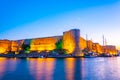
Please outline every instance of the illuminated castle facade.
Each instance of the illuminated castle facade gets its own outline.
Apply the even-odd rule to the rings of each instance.
[[[80,30],[78,29],[72,29],[72,30],[64,32],[63,35],[63,49],[67,50],[69,52],[67,53],[72,53],[76,55],[76,54],[80,54],[80,44],[79,46],[80,42]]]
[[[22,45],[25,44],[30,45],[30,52],[32,51],[43,52],[41,51],[46,51],[48,52],[53,50],[56,49],[56,43],[60,40],[62,40],[63,44],[62,43],[62,48],[65,49],[68,54],[79,55],[81,55],[83,50],[88,47],[89,48],[91,52],[95,52],[101,54],[106,50],[108,53],[113,54],[117,54],[117,51],[115,46],[109,45],[105,46],[101,46],[99,43],[95,43],[90,40],[87,40],[87,41],[82,37],[80,35],[80,30],[78,29],[71,29],[71,30],[63,32],[63,36],[55,36],[51,37],[37,38],[31,39],[15,40],[0,40],[0,53],[6,53],[6,54],[10,52],[10,51],[13,52],[17,53],[22,50]]]

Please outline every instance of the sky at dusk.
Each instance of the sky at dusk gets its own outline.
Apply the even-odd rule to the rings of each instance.
[[[81,33],[80,32],[81,36],[85,38],[86,34],[88,35],[88,39],[92,39],[93,42],[97,42],[101,44],[102,44],[102,36],[104,35],[107,41],[107,44],[110,45],[115,45],[118,47],[120,47],[120,0],[0,0],[0,39],[5,39],[14,40],[30,38],[46,37],[51,36],[62,35],[64,31],[70,30],[75,28],[80,29]]]

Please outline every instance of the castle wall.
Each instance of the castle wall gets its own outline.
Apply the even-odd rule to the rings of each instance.
[[[96,52],[101,54],[104,53],[117,54],[117,52],[116,47],[111,45],[103,46],[102,46],[98,43],[94,43],[90,40],[87,40],[87,41],[82,37],[80,37],[80,30],[78,29],[74,29],[67,31],[63,33],[63,36],[55,36],[51,37],[37,38],[31,39],[15,40],[11,40],[13,41],[7,40],[0,40],[0,54],[3,53],[7,53],[11,51],[14,52],[18,52],[23,49],[22,48],[23,43],[29,45],[30,45],[30,51],[39,51],[37,52],[46,51],[50,51],[56,49],[56,42],[60,40],[61,39],[63,43],[62,46],[63,50],[64,48],[68,54],[78,55],[79,54],[81,55],[82,54],[81,51],[82,50],[86,48],[89,48],[91,52]]]
[[[55,43],[57,42],[59,38],[53,37],[49,37],[47,38],[40,38],[32,39],[30,46],[30,51],[39,51],[37,52],[46,51],[50,51],[55,49],[56,47]]]
[[[92,51],[95,52],[99,54],[102,54],[102,46],[98,43],[93,43],[93,44],[92,48],[93,46]]]
[[[6,52],[10,51],[11,47],[10,49],[10,41],[8,40],[0,40],[0,53],[8,53]]]
[[[110,55],[114,54],[113,55],[117,54],[117,51],[115,46],[111,45],[106,45],[105,47],[107,51],[105,52],[112,54]]]
[[[85,49],[87,47],[87,43],[85,39],[82,37],[80,37],[80,41],[79,45],[81,50]]]
[[[14,52],[18,52],[19,48],[18,42],[16,41],[11,41],[11,51]]]
[[[90,40],[87,41],[87,46],[90,50],[91,51],[93,52],[93,42]]]
[[[72,30],[64,32],[63,35],[63,49],[67,50],[67,53],[72,54],[72,53],[75,54],[80,53],[80,46],[79,45],[80,41],[79,37],[80,39],[80,33],[79,29],[72,29]]]

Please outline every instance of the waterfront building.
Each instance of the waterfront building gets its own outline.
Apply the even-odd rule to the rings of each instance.
[[[83,50],[86,48],[87,48],[87,44],[86,40],[82,37],[80,35],[80,41],[79,46],[80,44],[80,49]]]
[[[11,44],[10,46],[11,42],[8,40],[0,40],[0,53],[3,53],[7,54],[11,49]]]
[[[19,50],[19,46],[17,41],[13,41],[13,39],[10,44],[11,46],[11,50],[9,51],[17,53]]]
[[[58,37],[54,37],[40,38],[36,38],[31,40],[30,47],[30,51],[35,51],[39,52],[44,51],[48,51],[48,52],[55,49],[56,47],[56,45],[55,45],[58,40],[62,38],[61,36],[56,36]]]
[[[117,54],[117,51],[115,46],[114,45],[110,45],[102,46],[98,43],[91,42],[93,41],[91,40],[86,40],[81,36],[80,35],[80,30],[78,29],[71,29],[71,30],[63,32],[63,35],[61,36],[54,36],[50,37],[36,38],[29,39],[15,40],[0,40],[0,53],[6,53],[6,54],[10,52],[12,52],[16,53],[16,54],[22,50],[23,50],[23,44],[24,46],[26,45],[30,47],[29,52],[36,51],[39,53],[40,52],[44,51],[48,52],[52,51],[56,49],[56,43],[60,41],[62,41],[62,49],[64,49],[65,50],[67,54],[71,54],[76,56],[77,55],[81,56],[85,55],[81,52],[86,48],[91,52],[95,52],[100,54],[104,53]]]
[[[100,54],[102,54],[102,46],[98,43],[93,43],[92,48],[93,52]]]
[[[63,49],[67,50],[67,54],[68,53],[76,55],[79,55],[80,53],[80,46],[79,45],[80,41],[79,37],[80,39],[80,30],[78,29],[72,29],[72,30],[64,32],[63,35]]]
[[[105,46],[107,50],[107,54],[108,53],[111,55],[117,55],[117,50],[115,46],[113,45],[107,45]]]
[[[92,52],[94,51],[93,48],[93,44],[92,40],[87,40],[87,47],[91,53]]]

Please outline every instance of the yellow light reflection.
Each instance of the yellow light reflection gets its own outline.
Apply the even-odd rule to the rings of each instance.
[[[48,58],[46,59],[46,63],[45,67],[46,65],[45,70],[46,73],[44,74],[45,76],[45,80],[53,80],[52,77],[53,79],[53,75],[55,63],[55,59],[53,58]]]
[[[0,79],[4,76],[4,72],[6,68],[6,64],[7,58],[0,58]],[[2,74],[1,75],[1,73],[2,73]]]
[[[44,58],[36,58],[38,59],[29,58],[30,64],[30,70],[31,74],[33,74],[36,80],[44,80],[42,79],[47,80],[54,80],[52,79],[53,75],[52,77],[54,71],[52,70],[54,70],[55,60],[54,58],[46,58],[48,59]],[[34,68],[35,71],[34,72],[32,71]]]
[[[65,68],[66,72],[65,70],[66,74],[66,80],[74,80],[74,69],[75,65],[74,67],[75,59],[76,58],[66,58],[65,61]]]
[[[43,70],[43,59],[35,58],[30,58],[26,60],[29,60],[29,66],[30,70],[29,68],[31,74],[35,76],[33,77],[37,80],[41,80],[43,75],[41,74]],[[34,73],[33,71],[34,69]],[[40,73],[39,74],[39,72],[40,72]]]

